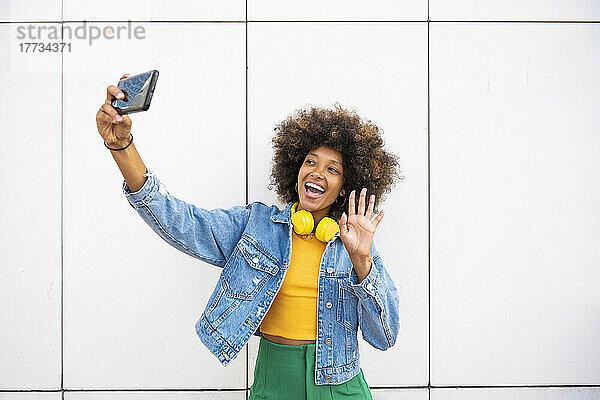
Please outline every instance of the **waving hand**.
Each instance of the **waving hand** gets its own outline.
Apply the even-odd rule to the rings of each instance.
[[[375,194],[370,196],[368,207],[365,214],[365,208],[366,188],[363,188],[360,194],[358,207],[358,211],[355,213],[355,189],[349,194],[348,215],[345,212],[340,219],[339,223],[340,229],[340,237],[356,269],[357,263],[368,260],[374,234],[377,226],[382,219],[385,211],[381,210],[374,220],[371,220],[375,201]],[[368,265],[370,268],[370,261]]]

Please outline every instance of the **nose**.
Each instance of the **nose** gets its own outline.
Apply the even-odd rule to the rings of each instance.
[[[319,179],[322,180],[323,178],[323,174],[320,170],[316,169],[311,172],[311,176],[315,179]]]
[[[311,173],[316,177],[317,177],[320,179],[324,179],[325,173],[322,169],[325,168],[325,165],[321,163],[318,164],[320,165],[314,166],[314,167]]]

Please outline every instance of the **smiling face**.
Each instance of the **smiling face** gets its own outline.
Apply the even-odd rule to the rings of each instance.
[[[340,190],[344,182],[343,169],[343,159],[341,153],[333,149],[322,146],[307,153],[299,172],[297,181],[298,185],[299,203],[296,211],[305,210],[311,211],[316,227],[318,223],[323,217],[328,216],[330,207],[340,194]],[[321,189],[317,189],[315,185]]]

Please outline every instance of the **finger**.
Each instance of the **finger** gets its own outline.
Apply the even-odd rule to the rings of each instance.
[[[119,123],[123,121],[124,120],[122,116],[118,114],[118,112],[109,104],[103,104],[100,109],[108,115],[114,123]]]
[[[349,202],[348,207],[348,217],[355,215],[355,202],[354,204],[355,198],[355,190],[354,190],[350,193],[348,201]]]
[[[123,125],[127,127],[131,127],[132,123],[132,121],[128,115],[126,114],[120,116],[123,118],[123,122],[122,120],[121,125]]]
[[[384,215],[385,211],[382,209],[374,220],[373,222],[375,226],[376,229],[377,227],[377,226],[382,219]]]
[[[131,75],[127,73],[123,75],[122,75],[120,79],[120,80],[123,79],[127,78]]]
[[[113,121],[111,117],[105,112],[101,109],[100,108],[96,116],[97,127],[100,129],[103,124],[101,124],[101,122],[112,123]]]
[[[111,104],[112,102],[115,98],[119,99],[123,99],[125,97],[124,96],[123,92],[113,85],[111,85],[107,87],[107,96],[105,102],[105,104]]]
[[[99,129],[107,124],[112,125],[110,124],[115,124],[119,123],[120,124],[122,122],[116,122],[114,118],[112,117],[106,112],[102,110],[99,110],[99,111],[96,118],[97,125]]]
[[[375,200],[375,195],[373,194],[371,194],[369,198],[369,203],[367,211],[365,216],[370,220],[372,220],[371,219],[373,212]]]
[[[346,213],[343,213],[339,221],[340,233],[340,234],[344,233],[345,234],[347,230],[347,218]]]
[[[365,197],[366,199],[366,193],[367,189],[365,188],[363,188],[360,193],[358,209],[358,215],[361,216],[365,215],[365,208],[366,202]]]

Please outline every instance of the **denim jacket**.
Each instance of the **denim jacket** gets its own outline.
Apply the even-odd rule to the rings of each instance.
[[[191,256],[223,269],[204,311],[195,325],[196,331],[201,340],[223,365],[227,366],[239,353],[252,335],[260,336],[259,326],[280,288],[291,259],[292,224],[290,218],[291,202],[282,210],[275,206],[268,206],[260,202],[224,209],[206,210],[173,197],[154,173],[148,168],[146,181],[140,190],[132,193],[124,180],[123,191],[130,204],[153,230],[170,245]],[[315,344],[315,385],[338,384],[348,381],[360,371],[360,361],[357,336],[359,326],[365,341],[381,351],[394,346],[399,330],[399,292],[386,270],[373,242],[370,252],[373,261],[369,274],[360,283],[338,232],[326,245],[319,268],[317,307],[317,334]]]

